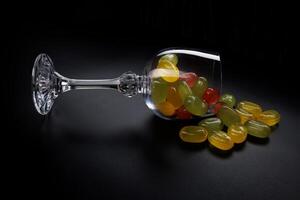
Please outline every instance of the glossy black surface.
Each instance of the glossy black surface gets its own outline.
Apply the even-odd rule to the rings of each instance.
[[[140,5],[137,10],[127,6],[125,10],[109,5],[102,5],[99,12],[96,6],[76,6],[65,13],[67,6],[58,8],[51,6],[48,11],[57,9],[54,15],[37,19],[33,16],[23,15],[25,9],[17,9],[20,17],[8,24],[10,31],[7,49],[7,67],[1,68],[8,74],[14,74],[14,79],[4,78],[6,94],[3,98],[5,107],[9,128],[1,133],[10,136],[6,153],[9,166],[7,186],[11,197],[19,196],[42,199],[63,197],[67,199],[241,199],[299,199],[300,177],[299,173],[300,163],[299,109],[291,53],[288,42],[291,43],[289,25],[276,14],[280,6],[260,6],[256,4],[239,5],[238,9],[234,9],[228,5],[226,10],[232,15],[227,15],[222,6],[213,1],[193,4],[183,1],[171,8],[182,10],[176,19],[160,14],[169,4],[161,4],[157,11],[155,4],[146,1],[147,6]],[[158,50],[171,46],[177,46],[208,49],[220,52],[223,60],[224,74],[224,92],[233,93],[240,100],[249,100],[259,103],[266,109],[277,109],[283,118],[268,140],[258,140],[250,137],[245,144],[237,145],[228,153],[222,153],[211,149],[207,143],[196,145],[184,144],[179,140],[178,131],[185,124],[197,124],[197,121],[182,123],[162,120],[154,116],[144,103],[142,97],[127,98],[113,91],[71,91],[60,96],[56,101],[52,111],[47,117],[40,116],[34,109],[30,87],[31,69],[36,55],[41,52],[48,53],[52,58],[58,72],[71,78],[112,78],[130,70],[141,74],[144,66]],[[179,30],[167,36],[173,26]],[[165,30],[165,23],[172,27]],[[109,14],[112,9],[117,15]]]

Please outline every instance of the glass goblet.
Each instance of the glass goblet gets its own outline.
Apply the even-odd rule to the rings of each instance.
[[[108,79],[98,79],[94,80],[88,79],[78,79],[68,78],[55,71],[54,65],[50,57],[46,53],[39,54],[35,60],[32,72],[32,87],[33,99],[36,110],[43,115],[48,114],[51,110],[55,100],[59,95],[70,90],[89,89],[112,89],[117,91],[128,97],[132,97],[138,94],[143,95],[146,105],[158,116],[165,119],[189,119],[197,117],[205,117],[213,115],[216,107],[218,98],[222,88],[222,69],[219,55],[196,50],[172,48],[160,51],[144,69],[144,75],[138,75],[129,71],[116,78]]]

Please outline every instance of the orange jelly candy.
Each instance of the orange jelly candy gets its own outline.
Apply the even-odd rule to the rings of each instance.
[[[174,115],[176,110],[174,106],[170,103],[166,101],[166,102],[161,103],[157,105],[157,108],[161,114],[162,113],[165,116],[170,116]]]

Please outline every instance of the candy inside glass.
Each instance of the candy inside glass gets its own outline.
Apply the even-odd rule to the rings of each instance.
[[[143,75],[138,75],[132,72],[125,72],[119,77],[111,79],[105,79],[89,80],[68,78],[55,71],[53,63],[51,59],[48,55],[43,53],[38,55],[34,63],[32,74],[33,101],[36,109],[40,114],[45,115],[51,111],[55,99],[61,94],[70,90],[87,89],[112,89],[117,91],[128,97],[131,97],[139,94],[143,95],[146,105],[158,116],[165,119],[189,119],[197,117],[206,117],[214,114],[217,103],[210,99],[222,92],[222,69],[219,55],[196,50],[186,49],[178,49],[174,48],[160,51],[145,68]]]

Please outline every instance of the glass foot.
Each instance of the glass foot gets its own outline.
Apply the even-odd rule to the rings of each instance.
[[[56,85],[57,79],[56,77],[53,63],[51,59],[48,55],[44,54],[39,54],[41,55],[38,55],[34,63],[34,65],[32,71],[32,84],[33,98],[34,104],[36,109],[40,114],[45,115],[50,111],[54,102],[54,100],[57,96]]]

